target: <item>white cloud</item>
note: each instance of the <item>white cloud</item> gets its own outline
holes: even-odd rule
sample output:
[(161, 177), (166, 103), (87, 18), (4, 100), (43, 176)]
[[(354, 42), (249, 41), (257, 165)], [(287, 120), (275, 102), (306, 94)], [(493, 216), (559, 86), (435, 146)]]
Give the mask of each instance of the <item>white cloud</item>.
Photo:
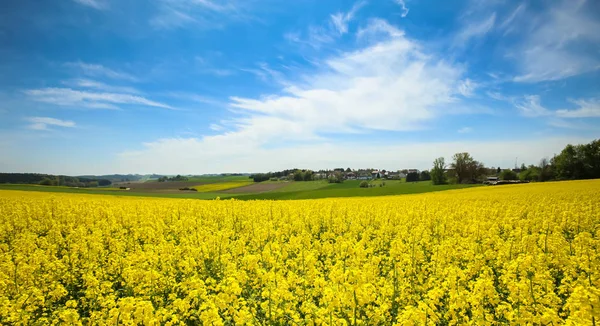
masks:
[(506, 96), (499, 92), (489, 91), (487, 91), (486, 94), (491, 98), (498, 101), (513, 101), (513, 98)]
[(469, 97), (473, 96), (474, 92), (478, 85), (474, 82), (468, 78), (464, 80), (460, 81), (460, 83), (458, 87), (458, 92), (465, 97)]
[[(567, 144), (579, 144), (588, 142), (592, 139), (564, 137), (517, 140), (438, 142), (425, 142), (407, 143), (403, 142), (385, 143), (378, 142), (370, 143), (335, 143), (317, 140), (309, 145), (288, 145), (275, 148), (262, 148), (248, 147), (246, 142), (225, 148), (219, 143), (225, 135), (201, 138), (182, 138), (162, 139), (155, 142), (144, 144), (142, 150), (120, 154), (114, 166), (119, 166), (119, 173), (179, 173), (184, 174), (238, 172), (261, 172), (281, 170), (292, 167), (298, 167), (314, 169), (333, 168), (338, 166), (365, 167), (383, 167), (387, 169), (417, 168), (422, 169), (430, 169), (434, 158), (442, 156), (450, 159), (454, 153), (467, 151), (488, 166), (513, 166), (514, 156), (518, 156), (520, 161), (535, 164), (543, 157), (548, 157), (560, 152)], [(411, 153), (411, 155), (398, 155), (398, 153)], [(505, 153), (511, 153), (510, 157)]]
[(138, 94), (141, 92), (136, 89), (132, 87), (124, 86), (120, 86), (110, 85), (100, 82), (94, 80), (86, 79), (74, 79), (63, 82), (65, 83), (63, 84), (74, 87), (78, 87), (88, 89), (96, 89), (108, 92), (125, 93), (134, 94)]
[(350, 11), (345, 13), (339, 12), (330, 16), (331, 22), (339, 34), (344, 34), (348, 32), (348, 26), (349, 22), (353, 19), (357, 11), (367, 3), (363, 1), (355, 3)]
[(402, 12), (401, 17), (403, 17), (403, 18), (407, 16), (409, 12), (409, 9), (406, 7), (405, 0), (394, 0), (397, 4), (401, 6)]
[(301, 45), (308, 45), (313, 49), (318, 50), (325, 45), (335, 42), (341, 35), (348, 33), (348, 28), (349, 22), (353, 20), (356, 14), (366, 3), (366, 1), (360, 1), (355, 3), (349, 12), (345, 13), (340, 12), (330, 15), (329, 24), (324, 26), (314, 25), (310, 25), (305, 33), (297, 32), (299, 31), (285, 33), (284, 38), (290, 42), (297, 43)]
[(92, 64), (81, 62), (69, 62), (64, 65), (75, 68), (79, 70), (84, 74), (89, 76), (100, 77), (105, 77), (113, 79), (118, 79), (130, 81), (135, 81), (139, 80), (135, 76), (122, 72), (110, 69), (102, 65), (96, 64)]
[(473, 128), (469, 127), (464, 127), (460, 129), (457, 132), (462, 134), (469, 133), (473, 131)]
[(376, 39), (382, 35), (387, 38), (397, 38), (404, 37), (404, 32), (396, 27), (390, 24), (385, 20), (377, 18), (370, 20), (369, 24), (365, 27), (360, 28), (357, 33), (357, 38), (361, 39), (370, 37)]
[(143, 97), (135, 95), (117, 93), (82, 91), (69, 88), (43, 88), (37, 89), (26, 90), (25, 94), (29, 96), (32, 100), (48, 103), (61, 106), (67, 106), (74, 107), (78, 106), (95, 109), (119, 109), (115, 104), (133, 105), (137, 105), (155, 107), (167, 109), (174, 109), (171, 106), (161, 103), (149, 100)]
[[(279, 164), (264, 164), (265, 158), (260, 159), (258, 155), (279, 155), (279, 151), (264, 148), (300, 148), (306, 156), (313, 152), (311, 144), (329, 143), (335, 134), (360, 133), (367, 134), (374, 130), (405, 131), (424, 128), (433, 120), (450, 113), (456, 106), (465, 107), (460, 103), (458, 86), (463, 79), (463, 69), (426, 52), (420, 44), (404, 37), (402, 31), (392, 30), (383, 41), (368, 45), (361, 49), (336, 55), (320, 63), (320, 71), (307, 73), (296, 81), (288, 81), (280, 93), (266, 94), (257, 98), (231, 97), (231, 112), (235, 115), (230, 120), (227, 130), (218, 135), (183, 139), (164, 139), (145, 144), (143, 150), (124, 153), (121, 158), (129, 166), (142, 168), (141, 163), (152, 153), (158, 153), (167, 159), (148, 169), (156, 171), (174, 170), (183, 171), (188, 168), (186, 161), (197, 158), (198, 153), (205, 153), (203, 161), (220, 162), (220, 164), (193, 167), (195, 171), (232, 170), (265, 170), (273, 168)], [(383, 21), (375, 21), (371, 29), (380, 29)], [(299, 166), (292, 161), (284, 161), (281, 165)], [(248, 161), (252, 164), (243, 169), (241, 162)], [(303, 157), (298, 163), (306, 162), (308, 157)], [(475, 113), (466, 109), (462, 114)], [(281, 151), (282, 155), (287, 155), (288, 149)]]
[(557, 110), (556, 113), (557, 116), (563, 118), (600, 118), (600, 100), (595, 98), (591, 99), (586, 99), (570, 100), (574, 103), (579, 107), (576, 109), (571, 110), (565, 109)]
[(191, 23), (197, 23), (198, 21), (194, 18), (187, 14), (179, 10), (168, 7), (164, 7), (159, 15), (154, 17), (150, 21), (150, 25), (158, 29), (166, 29), (179, 28)]
[(506, 34), (516, 29), (513, 23), (517, 17), (518, 17), (523, 13), (524, 13), (526, 9), (526, 4), (522, 3), (500, 24), (498, 28), (502, 30), (505, 30), (505, 34)]
[(485, 35), (492, 30), (494, 26), (496, 18), (496, 13), (494, 13), (487, 18), (480, 21), (472, 22), (468, 24), (462, 29), (459, 32), (456, 36), (454, 40), (454, 46), (463, 46), (467, 45), (470, 40), (475, 38), (479, 38)]
[(29, 129), (38, 130), (48, 130), (48, 126), (66, 127), (71, 128), (76, 126), (75, 122), (67, 120), (63, 120), (47, 117), (29, 117), (25, 119), (31, 123), (28, 127)]
[(224, 127), (218, 124), (210, 124), (209, 128), (214, 131), (220, 131), (224, 130)]
[(528, 31), (521, 45), (517, 47), (517, 52), (512, 54), (519, 66), (520, 74), (513, 79), (518, 82), (535, 82), (551, 80), (557, 80), (600, 69), (600, 59), (597, 45), (600, 40), (600, 22), (597, 15), (590, 14), (593, 9), (587, 10), (586, 1), (561, 0), (554, 4), (536, 20), (532, 20), (524, 15), (519, 29)]
[(228, 20), (249, 20), (254, 19), (246, 13), (250, 4), (248, 1), (232, 0), (158, 0), (158, 14), (150, 19), (150, 25), (158, 29), (169, 29), (185, 27), (191, 25), (208, 29), (213, 29), (222, 27)]
[(516, 102), (515, 105), (520, 111), (523, 116), (528, 117), (532, 117), (547, 116), (551, 114), (551, 112), (545, 108), (540, 104), (540, 96), (536, 95), (528, 95), (523, 97), (524, 99)]
[(578, 106), (576, 109), (569, 109), (549, 110), (541, 105), (540, 100), (540, 96), (536, 95), (529, 95), (520, 100), (514, 100), (516, 107), (520, 110), (522, 115), (528, 117), (548, 117), (548, 123), (553, 126), (558, 127), (562, 127), (575, 129), (580, 127), (583, 129), (587, 129), (585, 124), (580, 124), (569, 122), (563, 119), (570, 118), (600, 118), (600, 100), (594, 98), (588, 99), (569, 100)]
[(323, 45), (332, 43), (336, 40), (337, 32), (326, 27), (310, 25), (308, 29), (304, 36), (299, 32), (289, 32), (283, 35), (290, 42), (297, 43), (303, 45), (307, 45), (314, 49), (320, 49)]
[(266, 96), (261, 99), (232, 98), (232, 106), (255, 115), (265, 115), (296, 125), (310, 135), (321, 132), (336, 132), (366, 128), (382, 130), (411, 130), (434, 118), (440, 108), (455, 101), (454, 95), (458, 92), (454, 88), (462, 74), (462, 70), (434, 57), (428, 56), (421, 52), (419, 45), (401, 36), (398, 36), (357, 51), (351, 52), (326, 60), (325, 65), (327, 69), (321, 73), (306, 78), (306, 82), (288, 86), (284, 91), (284, 95), (274, 95)]
[(104, 1), (100, 0), (72, 0), (82, 5), (91, 7), (95, 9), (101, 10), (106, 9), (108, 8), (108, 4)]

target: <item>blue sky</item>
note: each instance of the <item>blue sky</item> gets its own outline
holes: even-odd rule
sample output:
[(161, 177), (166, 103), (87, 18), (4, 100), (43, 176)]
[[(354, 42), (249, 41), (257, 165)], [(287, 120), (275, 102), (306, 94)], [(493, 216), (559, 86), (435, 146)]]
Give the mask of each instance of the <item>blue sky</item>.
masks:
[(295, 167), (316, 169), (342, 167), (429, 168), (434, 158), (466, 150), (488, 166), (511, 167), (515, 162), (533, 164), (560, 151), (567, 143), (585, 143), (600, 136), (600, 2), (588, 0), (526, 1), (494, 0), (449, 1), (417, 0), (338, 1), (212, 0), (66, 0), (50, 1), (3, 1), (0, 11), (0, 171), (74, 174), (131, 173), (201, 173), (266, 171)]

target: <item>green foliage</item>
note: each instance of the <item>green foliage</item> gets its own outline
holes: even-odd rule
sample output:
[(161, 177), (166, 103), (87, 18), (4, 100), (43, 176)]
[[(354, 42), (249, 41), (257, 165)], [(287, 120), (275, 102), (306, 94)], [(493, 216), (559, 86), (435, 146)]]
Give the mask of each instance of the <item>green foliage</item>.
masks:
[(518, 180), (518, 178), (517, 173), (509, 169), (505, 170), (503, 170), (500, 174), (500, 179), (503, 180)]
[(406, 177), (406, 182), (414, 182), (419, 181), (419, 174), (416, 172), (410, 172), (412, 173), (408, 173)]
[(429, 171), (428, 170), (424, 170), (423, 172), (422, 170), (419, 176), (419, 180), (422, 181), (427, 181), (431, 180), (431, 175)]
[(445, 172), (445, 159), (442, 157), (438, 157), (440, 158), (435, 159), (433, 163), (433, 167), (431, 171), (431, 179), (433, 184), (436, 185), (442, 185), (447, 183), (447, 178)]
[(522, 181), (539, 181), (540, 174), (541, 170), (539, 167), (531, 165), (520, 173), (518, 178)]
[(369, 187), (369, 183), (366, 181), (362, 181), (361, 183), (360, 181), (359, 187), (362, 188), (367, 188)]
[(456, 153), (453, 157), (453, 162), (451, 166), (454, 171), (457, 183), (476, 183), (481, 177), (485, 172), (483, 164), (475, 160), (470, 154), (466, 152)]
[(112, 181), (105, 179), (101, 179), (82, 177), (76, 177), (60, 175), (37, 174), (31, 173), (0, 173), (0, 183), (21, 184), (36, 184), (50, 186), (88, 187), (96, 187), (99, 185), (110, 185)]
[(600, 140), (595, 140), (588, 144), (580, 145), (567, 145), (560, 154), (554, 157), (551, 162), (555, 178), (559, 180), (589, 179), (594, 178), (600, 178)]
[(334, 172), (328, 176), (328, 182), (331, 183), (343, 183), (344, 181), (344, 177), (343, 173), (339, 171), (336, 171)]
[(53, 186), (55, 182), (53, 181), (56, 181), (48, 178), (45, 178), (38, 184), (48, 186)]

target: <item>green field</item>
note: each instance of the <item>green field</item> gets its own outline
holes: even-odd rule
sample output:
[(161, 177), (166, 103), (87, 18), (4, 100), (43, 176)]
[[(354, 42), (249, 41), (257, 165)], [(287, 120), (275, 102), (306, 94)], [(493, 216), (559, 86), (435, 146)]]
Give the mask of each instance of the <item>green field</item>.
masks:
[[(4, 184), (0, 185), (0, 189), (29, 191), (60, 192), (105, 195), (130, 196), (159, 197), (199, 199), (214, 199), (218, 197), (222, 199), (233, 198), (241, 200), (276, 200), (309, 199), (337, 197), (381, 196), (422, 193), (478, 186), (480, 185), (447, 185), (435, 186), (428, 182), (421, 182), (407, 183), (403, 181), (393, 180), (385, 180), (385, 186), (379, 186), (383, 181), (377, 180), (369, 182), (376, 186), (369, 188), (359, 188), (360, 180), (348, 180), (339, 184), (330, 184), (325, 181), (295, 182), (286, 182), (283, 187), (268, 192), (256, 193), (244, 193), (194, 192), (140, 192), (120, 190), (113, 188), (78, 188), (32, 185), (14, 185)], [(247, 180), (247, 177), (210, 177), (189, 181), (190, 185), (200, 182), (207, 182), (214, 183)], [(283, 182), (273, 182), (267, 181), (267, 183), (285, 183)]]
[[(383, 196), (422, 193), (479, 186), (481, 185), (447, 185), (433, 186), (429, 181), (411, 183), (407, 183), (403, 181), (385, 181), (386, 185), (382, 187), (378, 186), (381, 181), (373, 181), (377, 186), (370, 188), (359, 188), (360, 180), (349, 180), (339, 184), (325, 184), (325, 186), (317, 187), (306, 190), (302, 189), (286, 191), (288, 187), (283, 188), (276, 191), (258, 194), (246, 194), (235, 197), (240, 200), (263, 199), (281, 200), (300, 199), (309, 199), (337, 197)], [(305, 183), (319, 183), (322, 181), (304, 182)]]

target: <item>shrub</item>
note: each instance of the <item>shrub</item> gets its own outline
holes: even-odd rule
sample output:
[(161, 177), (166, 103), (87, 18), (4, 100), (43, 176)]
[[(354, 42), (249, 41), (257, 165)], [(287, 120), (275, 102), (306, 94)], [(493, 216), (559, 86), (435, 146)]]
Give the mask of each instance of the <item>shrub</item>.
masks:
[(419, 181), (419, 174), (415, 172), (410, 172), (412, 173), (408, 173), (406, 177), (406, 182), (414, 182)]
[(514, 171), (510, 170), (503, 170), (500, 174), (500, 179), (503, 180), (518, 180), (517, 174)]
[(366, 181), (362, 181), (359, 186), (359, 187), (363, 188), (367, 188), (369, 187), (369, 183)]
[(46, 178), (45, 178), (38, 184), (42, 185), (51, 186), (55, 184), (55, 182), (53, 182), (53, 180)]

